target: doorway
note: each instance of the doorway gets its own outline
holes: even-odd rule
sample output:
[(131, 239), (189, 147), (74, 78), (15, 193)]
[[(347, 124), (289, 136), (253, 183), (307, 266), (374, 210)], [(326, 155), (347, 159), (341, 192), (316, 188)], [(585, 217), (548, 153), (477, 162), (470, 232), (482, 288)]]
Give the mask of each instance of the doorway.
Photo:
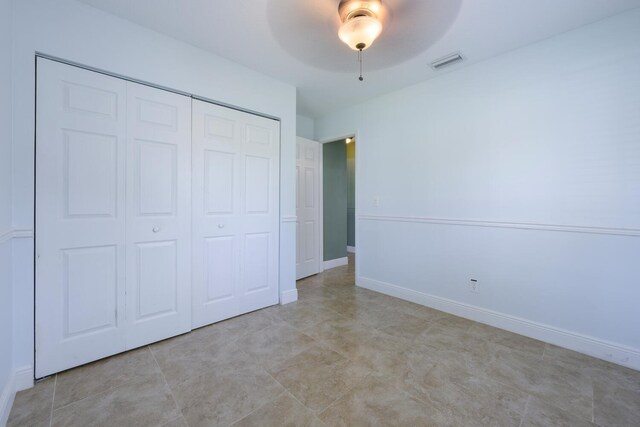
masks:
[(296, 275), (297, 280), (316, 274), (325, 270), (349, 264), (349, 257), (353, 260), (355, 256), (347, 256), (356, 252), (356, 137), (351, 135), (337, 139), (333, 139), (323, 143), (298, 137), (297, 144), (297, 230)]
[(355, 137), (350, 137), (345, 140), (347, 155), (347, 252), (350, 253), (355, 254), (356, 250), (356, 207), (355, 200), (356, 160), (356, 142)]
[(323, 268), (328, 269), (348, 264), (348, 251), (355, 252), (355, 168), (356, 142), (354, 136), (350, 136), (322, 144), (323, 146)]

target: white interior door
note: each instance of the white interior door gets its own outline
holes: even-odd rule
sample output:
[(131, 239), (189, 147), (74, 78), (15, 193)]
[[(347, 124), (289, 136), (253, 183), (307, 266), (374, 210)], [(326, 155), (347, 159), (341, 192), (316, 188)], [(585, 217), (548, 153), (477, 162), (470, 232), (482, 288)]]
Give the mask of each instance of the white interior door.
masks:
[(36, 156), (36, 376), (41, 377), (190, 330), (191, 320), (190, 239), (191, 109), (190, 98), (52, 61), (38, 58)]
[(198, 327), (278, 303), (279, 198), (279, 122), (201, 101), (193, 100), (193, 162), (192, 266), (193, 278), (193, 327)]
[(37, 87), (36, 174), (36, 377), (41, 377), (125, 350), (125, 182), (126, 144), (126, 81), (46, 60), (38, 59)]
[(297, 192), (296, 204), (297, 214), (297, 236), (296, 259), (296, 279), (300, 279), (320, 272), (320, 229), (319, 225), (320, 209), (320, 143), (318, 142), (298, 137), (296, 150)]
[(191, 238), (191, 98), (138, 84), (127, 82), (127, 174), (126, 233), (127, 320), (126, 337), (127, 348), (133, 348), (186, 332), (191, 329)]

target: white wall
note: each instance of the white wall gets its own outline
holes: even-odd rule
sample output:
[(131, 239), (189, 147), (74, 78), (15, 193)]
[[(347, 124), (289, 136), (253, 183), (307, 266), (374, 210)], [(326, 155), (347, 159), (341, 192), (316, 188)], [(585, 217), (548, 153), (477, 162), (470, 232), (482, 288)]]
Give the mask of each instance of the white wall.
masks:
[[(296, 98), (295, 87), (288, 85), (206, 52), (71, 0), (22, 0), (14, 3), (14, 35), (13, 80), (14, 96), (13, 189), (13, 228), (25, 230), (24, 235), (33, 229), (34, 87), (34, 53), (39, 52), (205, 97), (225, 103), (275, 116), (281, 118), (281, 180), (281, 217), (287, 218), (295, 217), (295, 158)], [(33, 359), (33, 317), (32, 238), (24, 237), (17, 242), (14, 254), (15, 305), (20, 309), (16, 316), (16, 339), (22, 340), (17, 344), (16, 357), (17, 366), (31, 366)], [(295, 222), (288, 220), (281, 224), (280, 292), (295, 292)]]
[[(357, 186), (359, 284), (524, 333), (640, 369), (640, 285), (640, 15), (638, 9), (392, 93), (316, 120), (315, 136), (321, 140), (358, 131)], [(469, 292), (469, 278), (479, 279), (480, 294)], [(374, 207), (373, 198), (379, 197), (379, 207)]]
[(314, 140), (314, 119), (301, 115), (297, 115), (296, 128), (296, 134), (301, 137)]
[(0, 0), (0, 425), (3, 425), (3, 417), (7, 416), (5, 407), (9, 405), (13, 392), (11, 381), (13, 372), (12, 317), (11, 257), (11, 239), (12, 235), (11, 216), (11, 137), (12, 133), (11, 116), (11, 0)]

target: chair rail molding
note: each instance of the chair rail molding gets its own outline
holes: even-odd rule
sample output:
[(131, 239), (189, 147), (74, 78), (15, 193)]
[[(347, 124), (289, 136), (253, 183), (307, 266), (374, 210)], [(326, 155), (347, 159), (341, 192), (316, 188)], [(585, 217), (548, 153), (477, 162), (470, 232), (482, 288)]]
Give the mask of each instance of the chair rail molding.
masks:
[(11, 229), (0, 235), (0, 244), (15, 238), (33, 238), (34, 234), (32, 229)]
[(355, 217), (359, 220), (394, 222), (423, 223), (445, 225), (501, 228), (522, 229), (561, 232), (566, 232), (624, 236), (631, 236), (636, 237), (640, 236), (640, 228), (624, 228), (558, 224), (548, 224), (521, 222), (508, 222), (464, 219), (405, 216), (379, 215), (362, 214)]

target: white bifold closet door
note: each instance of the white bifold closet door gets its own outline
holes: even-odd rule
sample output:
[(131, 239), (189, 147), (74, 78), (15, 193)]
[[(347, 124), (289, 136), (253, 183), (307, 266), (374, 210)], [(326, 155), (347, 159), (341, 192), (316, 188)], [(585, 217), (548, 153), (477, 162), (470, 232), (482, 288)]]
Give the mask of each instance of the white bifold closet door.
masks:
[(52, 61), (39, 58), (37, 71), (36, 190), (36, 377), (41, 377), (190, 330), (191, 314), (190, 249), (191, 106), (190, 98)]
[(193, 143), (193, 194), (193, 250), (193, 327), (198, 327), (278, 303), (279, 199), (279, 153), (280, 129), (278, 121), (200, 101), (193, 100)]

